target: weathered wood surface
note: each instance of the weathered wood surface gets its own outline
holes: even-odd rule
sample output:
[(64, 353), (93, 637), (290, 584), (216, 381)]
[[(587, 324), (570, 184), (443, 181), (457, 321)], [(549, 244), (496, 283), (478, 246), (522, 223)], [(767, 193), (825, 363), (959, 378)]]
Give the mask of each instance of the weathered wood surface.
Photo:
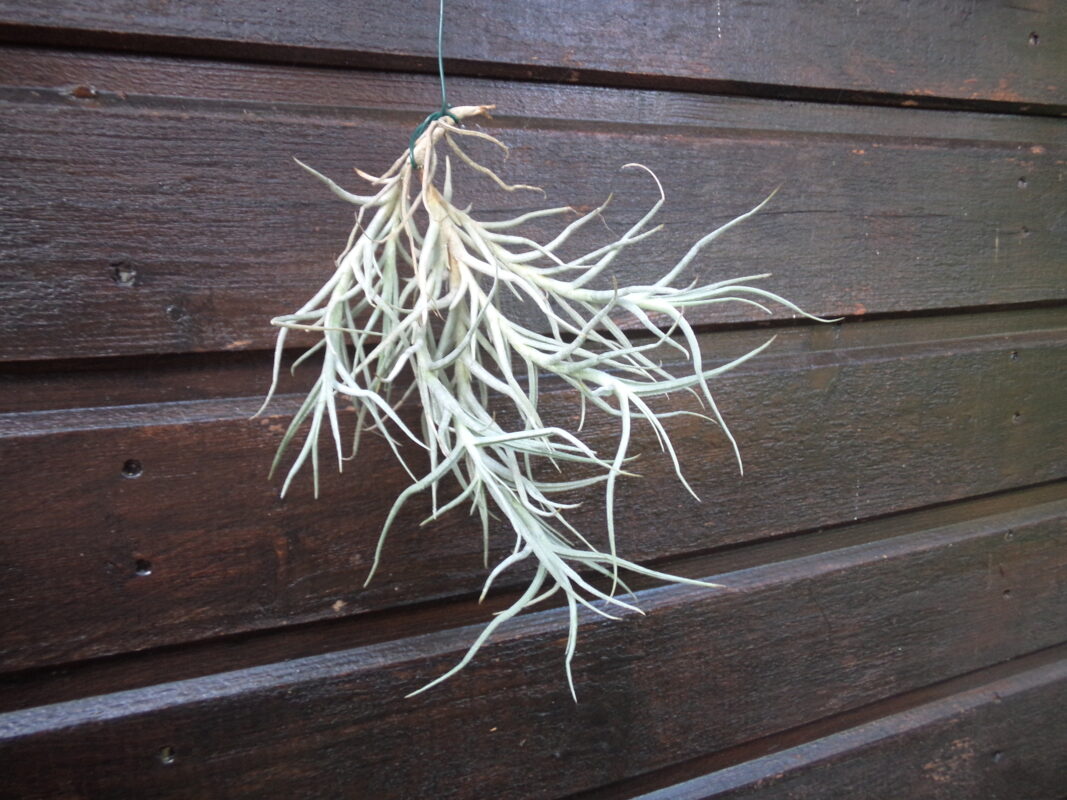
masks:
[[(196, 402), (265, 396), (273, 365), (273, 355), (262, 351), (239, 351), (230, 353), (202, 353), (88, 360), (52, 360), (6, 363), (0, 371), (0, 415), (4, 415), (3, 429), (7, 434), (20, 425), (16, 420), (23, 419), (30, 428), (33, 421), (46, 419), (38, 412), (63, 411), (79, 416), (79, 409), (104, 409), (84, 413), (74, 427), (84, 427), (86, 419), (115, 420), (108, 408), (120, 406), (150, 406), (161, 403)], [(283, 368), (286, 372), (285, 392), (294, 393), (309, 389), (315, 378), (312, 370), (303, 369), (292, 375), (288, 371), (296, 355), (290, 353), (283, 356)], [(37, 412), (38, 416), (5, 416), (18, 412)]]
[[(208, 101), (303, 114), (328, 109), (330, 114), (357, 119), (369, 109), (408, 112), (420, 118), (440, 100), (437, 76), (401, 72), (344, 70), (303, 66), (180, 59), (156, 56), (0, 46), (2, 86), (48, 92), (56, 89), (88, 105), (134, 99), (143, 104), (165, 100)], [(454, 76), (448, 79), (449, 98), (454, 104), (496, 103), (498, 117), (583, 121), (632, 126), (660, 125), (907, 137), (1048, 143), (1060, 141), (1061, 120), (1051, 117), (979, 113), (932, 114), (911, 109), (840, 103), (828, 104), (781, 100), (769, 105), (759, 98), (642, 88), (623, 91), (594, 86), (513, 80), (487, 80)]]
[[(448, 599), (442, 602), (397, 607), (378, 613), (348, 615), (312, 624), (280, 627), (171, 647), (156, 648), (115, 657), (68, 662), (55, 667), (0, 674), (0, 713), (156, 685), (164, 675), (167, 683), (371, 645), (469, 625), (483, 625), (493, 610), (504, 607), (516, 597), (515, 589), (494, 593), (481, 604), (474, 595)], [(705, 554), (690, 555), (661, 564), (672, 572), (692, 577), (732, 573), (914, 534), (955, 525), (974, 525), (993, 517), (1005, 519), (1029, 508), (1067, 501), (1067, 482), (1059, 481), (1015, 491), (1009, 491), (833, 527), (796, 536), (777, 537), (740, 547), (719, 548)], [(813, 722), (782, 736), (761, 739), (754, 747), (743, 743), (744, 758), (736, 757), (737, 746), (669, 768), (666, 780), (657, 771), (640, 779), (645, 789), (662, 787), (708, 773), (712, 768), (708, 763), (729, 765), (850, 727), (840, 721), (856, 716), (851, 714)], [(850, 725), (902, 708), (894, 699), (888, 712), (860, 712)], [(941, 696), (955, 692), (953, 683), (938, 685)], [(637, 580), (633, 585), (638, 589), (655, 587), (656, 582)]]
[[(250, 422), (259, 398), (236, 398), (156, 405), (4, 415), (8, 435), (0, 440), (3, 483), (11, 493), (2, 627), (7, 669), (23, 668), (255, 629), (353, 614), (477, 591), (484, 577), (480, 537), (463, 510), (423, 529), (417, 524), (429, 514), (428, 499), (418, 498), (400, 515), (375, 582), (361, 590), (378, 532), (393, 500), (409, 482), (386, 447), (371, 440), (345, 475), (328, 474), (317, 503), (305, 478), (283, 502), (264, 474), (288, 417), (278, 411)], [(959, 326), (956, 340), (936, 341), (936, 324), (922, 332), (922, 324), (868, 323), (859, 328), (808, 326), (782, 331), (772, 355), (761, 357), (717, 382), (718, 399), (746, 455), (746, 475), (741, 477), (722, 437), (700, 419), (679, 417), (671, 427), (700, 504), (687, 497), (648, 430), (638, 434), (642, 478), (619, 485), (620, 547), (635, 560), (655, 560), (1067, 477), (1067, 441), (1057, 435), (1064, 425), (1065, 349), (1062, 313), (1051, 311), (1003, 315), (1000, 334), (984, 317)], [(706, 345), (740, 353), (765, 335), (748, 331), (705, 336)], [(593, 491), (572, 519), (596, 538), (602, 530), (602, 505)], [(546, 419), (574, 419), (575, 398), (545, 386)], [(610, 449), (614, 421), (591, 417), (587, 433), (593, 446)], [(503, 532), (495, 539), (493, 557), (500, 558), (514, 539)], [(144, 471), (133, 480), (122, 473), (129, 459)], [(1059, 328), (1024, 332), (1023, 325), (1048, 326), (1058, 322)], [(138, 575), (139, 561), (151, 565), (151, 575)], [(130, 618), (151, 619), (152, 625), (128, 625)], [(51, 501), (42, 507), (40, 486), (46, 486)]]
[(13, 786), (26, 787), (28, 798), (73, 794), (191, 797), (190, 788), (209, 786), (223, 796), (512, 797), (556, 797), (779, 731), (1057, 643), (1067, 635), (1062, 578), (1067, 561), (1067, 506), (1061, 502), (717, 576), (731, 588), (722, 592), (675, 586), (641, 593), (647, 615), (616, 623), (583, 617), (584, 647), (576, 660), (579, 705), (569, 702), (559, 663), (566, 613), (560, 609), (527, 615), (482, 652), (476, 681), (455, 680), (411, 700), (400, 697), (457, 659), (473, 631), (460, 629), (280, 664), (0, 715), (0, 747)]
[[(447, 52), (452, 103), (498, 103), (487, 129), (513, 146), (504, 177), (544, 183), (550, 196), (501, 196), (471, 179), (470, 196), (489, 217), (556, 203), (591, 208), (615, 191), (596, 244), (633, 221), (655, 197), (647, 180), (617, 167), (638, 160), (657, 170), (667, 189), (666, 230), (617, 271), (623, 282), (657, 275), (697, 236), (783, 186), (770, 208), (717, 243), (696, 270), (707, 279), (774, 271), (766, 286), (844, 323), (816, 326), (780, 310), (766, 323), (736, 309), (693, 318), (713, 364), (778, 333), (773, 349), (717, 383), (717, 396), (746, 457), (741, 479), (721, 433), (694, 419), (671, 425), (689, 477), (705, 502), (692, 502), (644, 431), (639, 479), (619, 486), (619, 544), (623, 554), (681, 575), (721, 579), (722, 592), (634, 582), (647, 617), (582, 618), (573, 706), (562, 673), (565, 611), (552, 604), (512, 622), (461, 676), (411, 701), (401, 696), (453, 665), (492, 613), (512, 600), (524, 576), (504, 580), (481, 607), (480, 534), (461, 513), (419, 530), (427, 505), (417, 500), (398, 522), (375, 583), (361, 588), (378, 530), (405, 477), (373, 440), (344, 475), (327, 474), (319, 502), (304, 479), (283, 502), (265, 473), (284, 424), (314, 371), (304, 368), (262, 420), (250, 421), (269, 376), (270, 317), (295, 306), (320, 284), (351, 224), (351, 212), (288, 161), (293, 154), (355, 187), (350, 166), (383, 169), (438, 99), (432, 54), (436, 3), (402, 6), (57, 0), (41, 5), (0, 0), (0, 478), (5, 519), (0, 539), (0, 797), (628, 797), (658, 789), (661, 797), (999, 797), (1062, 800), (1067, 629), (1067, 134), (1067, 10), (1056, 3), (765, 3), (752, 0), (492, 4), (482, 0), (448, 0)], [(573, 519), (596, 538), (604, 521), (594, 492)], [(549, 413), (574, 422), (572, 397), (545, 385)], [(612, 425), (590, 419), (593, 444), (609, 447)], [(495, 531), (494, 558), (512, 538)]]
[[(540, 0), (502, 5), (491, 0), (449, 0), (445, 44), (449, 73), (622, 84), (629, 86), (674, 84), (700, 90), (843, 97), (891, 94), (900, 102), (920, 102), (931, 97), (967, 101), (997, 101), (1024, 108), (1034, 105), (1067, 106), (1065, 51), (1059, 46), (1067, 35), (1067, 12), (1054, 0), (1039, 0), (1024, 6), (959, 0), (902, 7), (892, 0), (845, 4), (827, 0), (798, 4), (732, 0), (662, 0), (633, 4), (580, 0)], [(6, 0), (0, 4), (0, 33), (6, 40), (177, 53), (188, 55), (344, 65), (348, 67), (431, 70), (436, 49), (436, 3), (425, 2), (399, 8), (369, 0), (342, 5), (320, 1), (283, 6), (219, 0), (147, 3), (142, 0), (57, 0), (43, 5)]]
[[(395, 158), (426, 108), (406, 99), (402, 113), (375, 100), (370, 108), (307, 106), (320, 78), (294, 70), (234, 68), (200, 75), (197, 67), (172, 65), (151, 84), (142, 70), (127, 78), (127, 59), (90, 58), (75, 62), (38, 55), (12, 76), (34, 88), (8, 92), (0, 103), (5, 153), (0, 184), (10, 190), (0, 230), (0, 273), (3, 277), (0, 359), (20, 360), (168, 352), (261, 349), (272, 343), (271, 317), (299, 306), (326, 277), (351, 225), (351, 210), (290, 162), (295, 153), (343, 182), (352, 164), (379, 171)], [(1067, 298), (1063, 253), (1067, 248), (1067, 184), (1060, 180), (1067, 153), (1057, 122), (1040, 120), (1027, 129), (1013, 128), (988, 115), (959, 116), (934, 135), (923, 128), (927, 113), (883, 108), (820, 127), (823, 105), (794, 106), (788, 113), (798, 130), (784, 131), (776, 103), (686, 107), (681, 96), (652, 98), (668, 108), (669, 127), (636, 115), (612, 91), (507, 84), (500, 99), (503, 115), (489, 128), (513, 146), (505, 176), (552, 186), (549, 198), (502, 196), (474, 180), (475, 200), (488, 216), (550, 204), (594, 207), (613, 189), (617, 196), (605, 219), (614, 230), (640, 217), (656, 197), (647, 176), (617, 170), (633, 160), (657, 170), (670, 196), (661, 218), (667, 229), (618, 264), (619, 282), (644, 281), (666, 270), (698, 236), (754, 205), (778, 184), (784, 185), (770, 208), (718, 241), (692, 272), (707, 279), (774, 272), (763, 284), (816, 313), (843, 316), (1042, 302)], [(266, 100), (216, 99), (237, 82), (280, 93), (284, 102)], [(757, 312), (738, 305), (693, 316), (697, 322), (752, 320)], [(571, 90), (594, 121), (568, 119), (559, 112)], [(355, 94), (392, 93), (390, 80), (379, 76)], [(86, 98), (64, 81), (74, 73), (98, 95)], [(610, 233), (595, 224), (583, 242), (598, 247)]]
[(1061, 800), (1067, 783), (1067, 714), (1067, 661), (1058, 660), (833, 735), (681, 784), (639, 796), (641, 800), (819, 800), (830, 795), (890, 800), (905, 797), (920, 800), (955, 800), (962, 797), (1032, 800)]

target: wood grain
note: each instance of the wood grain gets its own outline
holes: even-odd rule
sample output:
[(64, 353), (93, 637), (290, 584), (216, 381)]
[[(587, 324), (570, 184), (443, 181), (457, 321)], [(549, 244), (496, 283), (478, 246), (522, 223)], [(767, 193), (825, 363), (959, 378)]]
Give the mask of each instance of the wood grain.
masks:
[[(872, 0), (857, 7), (821, 0), (800, 6), (741, 0), (711, 3), (700, 0), (661, 0), (637, 4), (544, 0), (501, 6), (488, 0), (451, 0), (448, 5), (445, 46), (448, 73), (621, 84), (629, 86), (672, 85), (701, 90), (787, 95), (798, 93), (858, 100), (889, 93), (898, 102), (940, 98), (1007, 103), (1016, 108), (1035, 105), (1066, 106), (1064, 51), (1056, 46), (1067, 34), (1067, 14), (1052, 0), (1020, 6), (958, 2), (903, 7), (891, 0)], [(61, 0), (42, 6), (7, 0), (0, 5), (0, 31), (8, 41), (40, 42), (205, 56), (430, 71), (436, 49), (436, 4), (420, 3), (403, 11), (367, 1), (342, 6), (319, 1), (289, 6), (250, 5), (233, 0), (146, 4), (137, 0)]]
[[(423, 635), (443, 629), (482, 624), (492, 612), (513, 602), (517, 589), (493, 593), (481, 604), (475, 596), (413, 606), (401, 606), (378, 613), (348, 615), (309, 624), (282, 627), (184, 644), (0, 675), (0, 713), (156, 685), (164, 675), (167, 681), (185, 680)], [(1067, 500), (1067, 482), (1059, 481), (846, 524), (797, 536), (787, 536), (668, 561), (660, 565), (676, 574), (693, 577), (736, 572), (955, 525), (974, 525), (989, 517), (1007, 518), (1031, 508)], [(837, 732), (875, 718), (977, 686), (984, 681), (969, 676), (852, 712), (820, 720), (782, 734), (735, 746), (641, 777), (641, 791), (656, 789), (700, 776), (709, 772)], [(1027, 663), (1046, 663), (1055, 648), (1027, 658)], [(613, 797), (609, 789), (607, 795), (594, 789), (589, 800), (603, 800)], [(636, 581), (635, 588), (654, 587), (656, 583)], [(550, 598), (544, 607), (559, 607), (559, 603)]]
[[(386, 448), (370, 442), (355, 474), (326, 474), (320, 500), (314, 502), (306, 479), (282, 502), (264, 473), (287, 418), (281, 409), (260, 420), (248, 421), (259, 399), (237, 398), (156, 405), (7, 415), (9, 435), (2, 440), (4, 482), (11, 494), (5, 553), (4, 664), (15, 669), (368, 611), (474, 592), (483, 580), (479, 536), (461, 511), (425, 529), (417, 526), (429, 511), (423, 498), (404, 511), (386, 549), (383, 569), (368, 589), (360, 590), (381, 522), (406, 480)], [(627, 556), (646, 562), (1063, 478), (1067, 473), (1067, 444), (1062, 437), (1065, 348), (1061, 329), (1023, 334), (994, 333), (925, 344), (886, 341), (892, 330), (922, 341), (922, 326), (889, 323), (852, 326), (806, 326), (782, 332), (775, 351), (716, 384), (720, 403), (746, 455), (746, 475), (741, 478), (723, 440), (703, 422), (681, 417), (671, 430), (702, 504), (687, 498), (647, 430), (636, 440), (643, 478), (620, 484), (620, 547)], [(755, 331), (705, 336), (708, 351), (738, 352), (759, 341)], [(572, 518), (594, 538), (600, 537), (603, 509), (594, 496)], [(570, 395), (545, 389), (546, 419), (575, 416)], [(589, 420), (592, 446), (610, 442), (615, 429), (605, 420)], [(133, 480), (122, 475), (125, 462), (136, 460), (144, 472)], [(493, 545), (497, 558), (513, 539), (502, 532)], [(137, 575), (138, 560), (151, 564), (151, 575)], [(41, 507), (40, 486), (47, 486), (51, 502)], [(835, 329), (847, 338), (834, 350)], [(1058, 311), (1038, 316), (1048, 324)]]
[[(402, 113), (380, 106), (358, 110), (198, 98), (207, 79), (188, 66), (173, 76), (179, 97), (125, 95), (123, 60), (96, 59), (85, 79), (99, 97), (79, 98), (68, 88), (20, 89), (0, 103), (8, 159), (0, 170), (0, 184), (11, 189), (0, 234), (3, 360), (24, 360), (266, 348), (273, 342), (269, 318), (296, 307), (323, 282), (351, 224), (351, 211), (291, 164), (295, 153), (342, 180), (353, 163), (378, 171), (396, 156), (423, 110)], [(546, 104), (545, 90), (513, 85), (511, 114), (491, 127), (513, 147), (504, 176), (527, 182), (533, 175), (550, 190), (548, 200), (498, 196), (473, 180), (468, 184), (488, 217), (550, 203), (594, 207), (613, 189), (617, 198), (605, 221), (615, 231), (636, 220), (654, 198), (647, 178), (617, 171), (621, 164), (638, 161), (658, 171), (671, 197), (661, 217), (667, 228), (615, 271), (619, 282), (644, 281), (670, 267), (697, 236), (757, 203), (778, 184), (785, 184), (769, 209), (722, 239), (693, 272), (706, 278), (775, 272), (764, 284), (817, 313), (845, 316), (1063, 301), (1067, 293), (1061, 254), (1067, 249), (1067, 228), (1059, 211), (1067, 200), (1067, 185), (1058, 179), (1067, 152), (1057, 128), (1033, 128), (1039, 140), (1021, 141), (991, 122), (972, 140), (962, 119), (949, 139), (919, 138), (920, 116), (907, 136), (895, 109), (845, 124), (849, 134), (814, 131), (799, 118), (821, 119), (821, 105), (791, 112), (799, 131), (781, 130), (774, 104), (721, 111), (715, 122), (666, 127), (632, 122), (632, 110), (607, 104), (599, 116), (616, 115), (611, 123), (520, 116), (527, 94)], [(753, 320), (752, 310), (725, 308), (693, 317), (699, 323)], [(595, 225), (581, 244), (600, 245), (609, 232)], [(566, 105), (569, 87), (555, 87), (557, 105)], [(315, 97), (315, 78), (302, 83), (308, 97)], [(290, 97), (300, 75), (289, 70)]]
[[(0, 46), (0, 84), (8, 89), (29, 88), (46, 101), (54, 91), (88, 106), (131, 102), (142, 106), (181, 99), (189, 109), (211, 102), (300, 114), (326, 109), (333, 115), (356, 119), (371, 109), (406, 112), (420, 118), (440, 100), (437, 76), (376, 70), (354, 70), (111, 53)], [(819, 103), (779, 100), (771, 104), (752, 97), (635, 88), (626, 90), (571, 84), (455, 77), (448, 80), (449, 98), (456, 104), (496, 103), (495, 117), (504, 120), (526, 118), (625, 125), (627, 129), (661, 126), (844, 134), (999, 142), (1060, 143), (1063, 122), (1057, 118), (957, 111), (950, 114), (932, 114), (910, 107), (893, 108), (843, 103)]]
[(1062, 756), (1067, 743), (1067, 718), (1061, 712), (1067, 701), (1067, 661), (1060, 660), (805, 744), (666, 789), (640, 795), (640, 800), (811, 800), (832, 795), (890, 800), (905, 797), (921, 800), (945, 800), (967, 796), (1027, 800), (1059, 800), (1067, 783), (1067, 765)]
[(313, 796), (553, 798), (843, 711), (1062, 641), (1067, 631), (1062, 610), (1066, 506), (1063, 502), (720, 576), (731, 588), (720, 593), (680, 587), (651, 590), (641, 597), (648, 614), (618, 624), (583, 617), (583, 645), (577, 661), (580, 703), (569, 702), (558, 664), (565, 612), (554, 610), (525, 616), (482, 653), (475, 680), (456, 680), (409, 701), (399, 697), (456, 659), (473, 631), (463, 629), (263, 667), (0, 715), (0, 750), (9, 766), (9, 783), (36, 797), (61, 794), (189, 796), (190, 787), (211, 786), (226, 797)]
[[(266, 473), (275, 445), (314, 373), (305, 367), (261, 419), (250, 420), (270, 375), (271, 316), (293, 309), (324, 281), (353, 216), (289, 160), (295, 155), (353, 188), (352, 166), (383, 170), (438, 99), (434, 45), (437, 4), (238, 3), (233, 0), (56, 0), (43, 4), (0, 0), (0, 495), (0, 798), (620, 798), (1004, 798), (1064, 800), (1067, 684), (1067, 154), (1067, 8), (1057, 2), (653, 0), (644, 3), (448, 0), (445, 49), (452, 103), (497, 103), (496, 118), (478, 124), (511, 145), (510, 159), (477, 149), (507, 180), (542, 183), (548, 196), (501, 195), (471, 175), (459, 183), (479, 213), (492, 219), (552, 204), (591, 209), (614, 191), (613, 205), (573, 251), (617, 237), (656, 197), (648, 179), (618, 166), (637, 161), (657, 170), (668, 192), (664, 231), (615, 270), (619, 282), (645, 282), (667, 269), (696, 237), (781, 188), (769, 208), (716, 243), (692, 277), (774, 273), (763, 285), (842, 323), (830, 325), (730, 308), (692, 316), (710, 367), (777, 335), (773, 347), (713, 387), (746, 459), (741, 478), (722, 433), (694, 418), (675, 418), (670, 430), (701, 503), (687, 496), (647, 430), (637, 434), (639, 478), (621, 483), (617, 499), (620, 553), (678, 575), (720, 580), (723, 591), (633, 582), (644, 616), (582, 617), (573, 705), (562, 672), (567, 617), (557, 598), (509, 623), (460, 676), (410, 701), (402, 696), (454, 665), (492, 614), (514, 600), (527, 575), (502, 578), (482, 605), (481, 535), (462, 512), (422, 528), (429, 501), (420, 497), (398, 519), (375, 582), (361, 589), (382, 520), (408, 479), (375, 438), (341, 476), (327, 468), (319, 501), (305, 475), (283, 501)], [(547, 418), (576, 426), (575, 398), (559, 384), (542, 384)], [(591, 492), (572, 518), (595, 542), (603, 540), (603, 502)], [(595, 416), (584, 431), (596, 448), (610, 450), (617, 431)], [(495, 526), (491, 559), (501, 558), (514, 535)]]

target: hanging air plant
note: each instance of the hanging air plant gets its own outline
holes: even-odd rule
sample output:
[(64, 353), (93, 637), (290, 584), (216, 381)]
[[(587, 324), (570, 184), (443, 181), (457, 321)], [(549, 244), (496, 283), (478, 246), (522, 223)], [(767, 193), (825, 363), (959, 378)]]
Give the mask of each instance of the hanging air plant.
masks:
[[(430, 116), (405, 153), (380, 177), (358, 172), (374, 189), (369, 195), (355, 195), (301, 163), (339, 197), (357, 206), (356, 222), (335, 272), (303, 308), (272, 320), (280, 328), (271, 394), (275, 391), (286, 334), (291, 330), (310, 331), (321, 337), (296, 363), (319, 356), (320, 376), (288, 428), (273, 464), (277, 467), (301, 430), (307, 432), (284, 481), (283, 495), (308, 461), (318, 495), (319, 441), (326, 428), (334, 442), (339, 467), (346, 460), (338, 404), (351, 403), (357, 411), (353, 457), (363, 434), (373, 430), (384, 438), (413, 482), (396, 500), (384, 524), (367, 582), (377, 569), (387, 535), (401, 508), (419, 492), (429, 492), (432, 510), (428, 522), (461, 505), (479, 517), (487, 560), (491, 517), (504, 517), (516, 537), (510, 554), (487, 573), (482, 597), (501, 573), (528, 559), (537, 567), (529, 585), (516, 601), (490, 621), (457, 665), (416, 692), (420, 692), (460, 671), (501, 624), (560, 591), (570, 612), (565, 661), (568, 684), (574, 694), (571, 666), (577, 639), (579, 605), (612, 619), (611, 610), (640, 610), (617, 595), (623, 571), (707, 588), (717, 585), (664, 574), (619, 557), (616, 550), (614, 499), (617, 480), (627, 473), (633, 424), (647, 422), (688, 490), (664, 419), (688, 411), (654, 411), (647, 398), (685, 390), (694, 391), (740, 455), (710, 392), (709, 381), (761, 352), (771, 341), (724, 365), (705, 370), (696, 334), (685, 318), (686, 309), (727, 302), (745, 303), (765, 310), (768, 301), (810, 317), (786, 299), (748, 284), (765, 274), (701, 285), (673, 286), (702, 249), (725, 231), (755, 213), (762, 204), (702, 237), (661, 278), (647, 285), (591, 289), (591, 285), (627, 248), (660, 230), (649, 224), (665, 200), (661, 185), (648, 169), (659, 190), (659, 200), (620, 238), (574, 259), (564, 260), (558, 248), (602, 211), (603, 206), (566, 224), (555, 238), (542, 245), (519, 232), (530, 220), (574, 213), (569, 207), (540, 210), (505, 221), (485, 222), (453, 204), (453, 158), (511, 192), (533, 187), (510, 186), (464, 151), (461, 140), (477, 138), (504, 147), (495, 137), (457, 124), (487, 112), (492, 106), (464, 106)], [(582, 423), (574, 431), (542, 418), (539, 385), (544, 375), (569, 383), (580, 400), (582, 422), (589, 407), (618, 419), (618, 438), (610, 452), (600, 453), (581, 438)], [(568, 505), (557, 498), (596, 485), (603, 485), (608, 547), (601, 551), (566, 520)], [(499, 301), (506, 292), (539, 309), (544, 324), (530, 328), (505, 314)], [(672, 375), (653, 359), (653, 351), (665, 345), (683, 354), (690, 367), (685, 375)], [(405, 459), (401, 446), (409, 442), (429, 454), (429, 470), (420, 476)], [(415, 431), (398, 416), (397, 407), (415, 396), (421, 409), (421, 425)], [(644, 338), (633, 338), (612, 317), (623, 314), (639, 322)], [(545, 478), (545, 463), (555, 467), (554, 478)], [(455, 487), (453, 496), (443, 497), (444, 485)], [(566, 477), (570, 467), (582, 477)]]

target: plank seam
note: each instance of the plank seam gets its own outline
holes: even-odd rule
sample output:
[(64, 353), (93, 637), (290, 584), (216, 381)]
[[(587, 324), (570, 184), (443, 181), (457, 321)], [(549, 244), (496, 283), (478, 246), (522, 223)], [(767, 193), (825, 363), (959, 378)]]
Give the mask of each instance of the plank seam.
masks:
[[(490, 62), (450, 58), (444, 60), (446, 72), (451, 76), (630, 89), (648, 89), (744, 97), (791, 102), (799, 101), (831, 106), (838, 105), (899, 107), (952, 112), (976, 112), (1020, 116), (1067, 117), (1067, 105), (907, 94), (845, 88), (827, 88), (655, 74), (628, 73), (537, 64)], [(99, 52), (130, 53), (270, 65), (343, 66), (362, 70), (391, 71), (415, 74), (434, 74), (437, 66), (432, 56), (402, 55), (228, 40), (142, 33), (114, 33), (85, 28), (0, 23), (0, 44), (44, 46)]]

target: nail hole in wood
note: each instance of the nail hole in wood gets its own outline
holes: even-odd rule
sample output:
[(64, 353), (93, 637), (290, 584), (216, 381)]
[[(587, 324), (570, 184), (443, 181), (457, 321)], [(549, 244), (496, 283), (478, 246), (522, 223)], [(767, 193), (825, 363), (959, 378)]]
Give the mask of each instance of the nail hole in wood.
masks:
[(1028, 42), (1030, 46), (1036, 46), (1039, 44), (1040, 40), (1039, 34), (1036, 32), (1031, 32), (1028, 38)]
[(141, 476), (143, 472), (143, 466), (137, 459), (130, 459), (123, 463), (121, 474), (127, 478), (136, 478)]
[(142, 559), (137, 559), (135, 562), (135, 574), (138, 576), (149, 576), (152, 572), (152, 565), (148, 560)]
[(128, 288), (136, 285), (137, 276), (137, 272), (126, 260), (112, 260), (109, 265), (111, 278), (117, 285)]
[(165, 765), (170, 765), (175, 763), (176, 755), (173, 747), (169, 746), (164, 746), (157, 752), (157, 757), (160, 762)]

